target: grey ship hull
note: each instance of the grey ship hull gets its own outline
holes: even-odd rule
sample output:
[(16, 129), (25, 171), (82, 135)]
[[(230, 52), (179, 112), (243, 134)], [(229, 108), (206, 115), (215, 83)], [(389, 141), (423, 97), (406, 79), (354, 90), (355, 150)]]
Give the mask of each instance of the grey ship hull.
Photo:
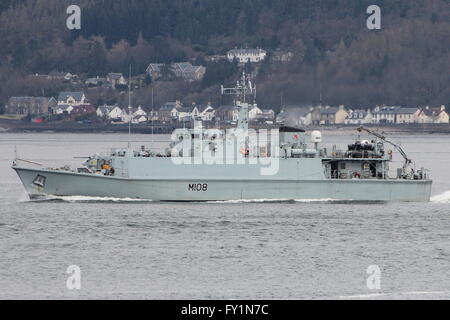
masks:
[[(374, 179), (375, 180), (351, 179), (342, 180), (336, 179), (313, 179), (278, 177), (273, 177), (253, 179), (245, 176), (241, 178), (232, 177), (180, 178), (140, 178), (114, 177), (45, 169), (36, 169), (14, 166), (13, 168), (17, 173), (30, 197), (47, 196), (77, 196), (146, 199), (156, 201), (215, 201), (238, 200), (329, 200), (356, 201), (384, 201), (427, 202), (430, 198), (432, 181), (428, 180)], [(37, 175), (45, 177), (45, 184), (41, 186), (35, 183)]]

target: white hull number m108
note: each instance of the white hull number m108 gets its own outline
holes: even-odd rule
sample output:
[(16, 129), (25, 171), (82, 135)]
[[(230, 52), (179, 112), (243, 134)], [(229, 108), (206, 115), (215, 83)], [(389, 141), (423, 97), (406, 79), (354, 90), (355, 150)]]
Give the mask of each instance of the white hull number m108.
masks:
[(198, 191), (198, 192), (202, 191), (204, 192), (208, 190), (208, 184), (189, 184), (188, 189), (188, 191)]

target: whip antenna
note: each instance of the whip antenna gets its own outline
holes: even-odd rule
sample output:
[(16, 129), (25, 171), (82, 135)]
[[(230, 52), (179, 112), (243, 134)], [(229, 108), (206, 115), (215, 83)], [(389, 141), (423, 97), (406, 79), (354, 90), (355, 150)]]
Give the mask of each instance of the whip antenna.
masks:
[(131, 65), (130, 63), (129, 70), (129, 75), (128, 94), (128, 115), (129, 117), (128, 122), (128, 149), (131, 149)]

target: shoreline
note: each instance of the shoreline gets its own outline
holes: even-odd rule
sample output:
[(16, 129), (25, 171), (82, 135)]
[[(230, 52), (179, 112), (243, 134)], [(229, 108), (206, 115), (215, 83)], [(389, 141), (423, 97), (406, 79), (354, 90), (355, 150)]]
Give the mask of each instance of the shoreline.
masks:
[[(118, 124), (96, 123), (91, 124), (72, 122), (50, 123), (35, 123), (25, 122), (18, 120), (10, 120), (0, 119), (0, 133), (19, 133), (24, 132), (47, 133), (128, 133), (128, 124)], [(392, 124), (388, 125), (364, 124), (363, 126), (382, 133), (397, 134), (446, 134), (450, 135), (450, 124)], [(184, 128), (181, 124), (169, 124), (171, 125), (156, 124), (152, 126), (148, 124), (142, 125), (132, 125), (132, 129), (133, 133), (148, 134), (170, 134), (176, 129)], [(354, 133), (359, 125), (340, 125), (318, 126), (306, 126), (301, 128), (310, 132), (314, 130), (318, 130), (329, 133)], [(254, 125), (250, 124), (250, 127), (256, 129), (272, 129), (280, 126), (268, 125)], [(223, 129), (232, 127), (231, 125), (219, 126)], [(206, 130), (214, 126), (205, 126)]]

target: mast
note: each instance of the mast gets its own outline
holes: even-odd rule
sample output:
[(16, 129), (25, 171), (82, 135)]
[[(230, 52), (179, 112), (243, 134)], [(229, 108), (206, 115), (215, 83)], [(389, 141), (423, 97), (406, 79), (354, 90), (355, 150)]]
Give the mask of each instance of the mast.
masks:
[(151, 118), (151, 130), (152, 138), (151, 136), (152, 141), (152, 145), (154, 141), (153, 134), (154, 136), (154, 125), (153, 121), (154, 113), (154, 87), (152, 87), (152, 101)]
[(248, 130), (248, 117), (249, 105), (246, 101), (246, 95), (256, 95), (256, 85), (252, 84), (250, 76), (248, 75), (244, 71), (241, 79), (237, 81), (236, 86), (232, 88), (225, 88), (222, 84), (221, 89), (222, 95), (232, 95), (237, 96), (238, 99), (236, 103), (237, 106), (240, 107), (239, 116), (237, 127), (237, 129), (242, 129), (246, 131)]
[(128, 149), (131, 149), (131, 65), (130, 63), (129, 70), (129, 76), (128, 95), (128, 113), (129, 117), (128, 126)]

